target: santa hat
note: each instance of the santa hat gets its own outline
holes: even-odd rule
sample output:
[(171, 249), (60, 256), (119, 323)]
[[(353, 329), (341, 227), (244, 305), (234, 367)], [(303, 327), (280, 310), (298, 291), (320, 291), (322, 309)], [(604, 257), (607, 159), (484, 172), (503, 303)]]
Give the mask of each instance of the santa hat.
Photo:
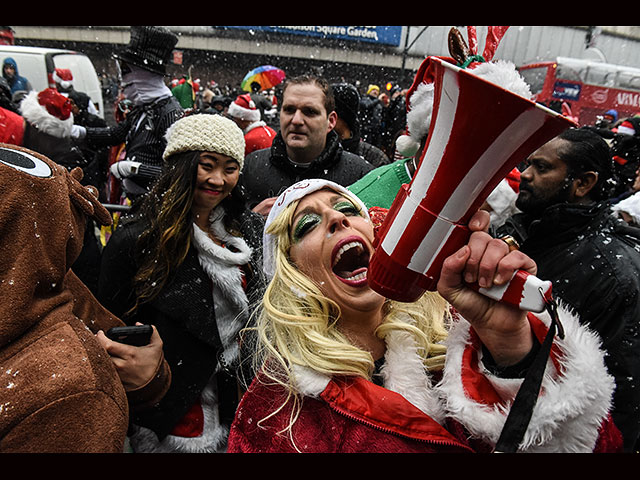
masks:
[(519, 193), (519, 191), (521, 180), (521, 172), (515, 167), (507, 176), (505, 180), (515, 193)]
[(61, 86), (64, 90), (71, 88), (73, 85), (73, 76), (71, 70), (68, 69), (56, 68), (53, 75), (54, 81)]
[(323, 189), (330, 189), (347, 197), (357, 206), (358, 206), (368, 220), (371, 221), (367, 207), (359, 198), (342, 186), (333, 182), (322, 179), (311, 179), (301, 181), (287, 188), (277, 199), (274, 203), (265, 223), (263, 237), (263, 270), (268, 279), (271, 280), (275, 273), (276, 244), (277, 240), (274, 235), (266, 233), (273, 221), (292, 203), (305, 197), (310, 194)]
[(228, 114), (233, 117), (242, 120), (253, 122), (259, 121), (261, 118), (260, 112), (251, 98), (250, 94), (244, 94), (237, 97), (230, 105), (228, 110)]
[(24, 119), (39, 130), (48, 134), (64, 138), (69, 136), (74, 122), (72, 111), (72, 104), (70, 100), (53, 88), (48, 88), (40, 92), (31, 91), (20, 104), (20, 110)]
[(620, 134), (634, 136), (637, 132), (633, 124), (633, 123), (628, 120), (624, 120), (617, 128), (617, 133)]
[(532, 97), (529, 86), (517, 71), (514, 63), (503, 61), (492, 61), (495, 52), (508, 27), (500, 26), (489, 28), (484, 51), (482, 56), (477, 55), (477, 45), (475, 27), (468, 27), (469, 46), (467, 46), (459, 31), (455, 28), (451, 29), (449, 36), (449, 47), (452, 57), (428, 57), (420, 66), (413, 83), (407, 94), (407, 132), (398, 138), (396, 144), (397, 152), (401, 155), (408, 158), (415, 156), (429, 131), (433, 109), (434, 89), (434, 83), (433, 58), (438, 58), (467, 69), (483, 79), (528, 99)]

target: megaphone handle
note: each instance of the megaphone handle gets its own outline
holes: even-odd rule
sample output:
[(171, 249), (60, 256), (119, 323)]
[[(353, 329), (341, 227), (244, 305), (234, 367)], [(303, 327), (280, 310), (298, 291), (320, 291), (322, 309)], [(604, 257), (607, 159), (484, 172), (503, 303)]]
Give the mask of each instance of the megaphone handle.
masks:
[(552, 282), (548, 281), (543, 281), (533, 275), (522, 270), (518, 270), (507, 284), (500, 286), (495, 286), (488, 288), (482, 288), (476, 283), (469, 285), (469, 287), (486, 296), (496, 301), (509, 304), (526, 311), (537, 313), (543, 312), (546, 307), (545, 299), (551, 298)]

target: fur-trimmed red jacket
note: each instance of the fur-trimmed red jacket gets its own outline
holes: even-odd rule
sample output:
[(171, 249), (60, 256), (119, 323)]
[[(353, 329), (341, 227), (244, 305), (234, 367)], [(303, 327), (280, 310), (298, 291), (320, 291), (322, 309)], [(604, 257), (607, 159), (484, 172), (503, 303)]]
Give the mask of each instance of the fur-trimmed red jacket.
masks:
[(270, 127), (263, 121), (259, 121), (249, 125), (244, 131), (245, 145), (245, 156), (255, 151), (263, 149), (270, 148), (277, 133), (274, 129)]
[[(458, 317), (449, 336), (446, 363), (439, 382), (423, 369), (413, 338), (403, 332), (393, 332), (386, 337), (387, 349), (383, 370), (384, 388), (362, 378), (330, 378), (306, 368), (295, 369), (295, 384), (303, 395), (302, 408), (291, 431), (286, 430), (290, 420), (292, 401), (274, 414), (287, 397), (284, 389), (258, 376), (241, 401), (230, 434), (228, 451), (234, 453), (302, 452), (319, 453), (376, 453), (410, 452), (437, 453), (491, 452), (499, 437), (512, 401), (522, 380), (497, 378), (483, 366), (481, 344), (469, 324)], [(621, 436), (609, 417), (613, 382), (604, 365), (598, 337), (580, 325), (575, 317), (562, 309), (560, 313), (565, 331), (565, 339), (556, 339), (543, 381), (542, 391), (519, 451), (534, 452), (618, 452), (621, 447)], [(546, 334), (549, 318), (545, 315), (529, 317), (534, 332), (541, 342)]]

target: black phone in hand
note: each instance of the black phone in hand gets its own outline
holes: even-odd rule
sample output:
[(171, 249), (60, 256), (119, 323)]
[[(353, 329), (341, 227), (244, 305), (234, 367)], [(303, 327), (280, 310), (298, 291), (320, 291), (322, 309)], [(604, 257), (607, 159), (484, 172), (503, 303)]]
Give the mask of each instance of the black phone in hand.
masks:
[(150, 325), (138, 325), (132, 326), (114, 327), (107, 331), (106, 336), (113, 341), (133, 346), (144, 346), (149, 344), (153, 330)]

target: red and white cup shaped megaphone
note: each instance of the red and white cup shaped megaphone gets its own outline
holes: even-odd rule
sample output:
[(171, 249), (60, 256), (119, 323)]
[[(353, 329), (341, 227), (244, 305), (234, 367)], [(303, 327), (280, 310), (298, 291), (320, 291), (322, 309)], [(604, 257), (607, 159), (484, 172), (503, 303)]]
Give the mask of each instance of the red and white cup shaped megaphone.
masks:
[[(388, 298), (402, 302), (415, 302), (426, 292), (436, 290), (444, 260), (467, 243), (471, 233), (466, 225), (501, 180), (532, 152), (574, 124), (568, 119), (530, 100), (507, 90), (437, 57), (431, 57), (434, 76), (434, 98), (432, 118), (427, 141), (418, 167), (410, 184), (402, 185), (377, 236), (376, 248), (369, 265), (368, 279), (371, 288)], [(496, 300), (513, 304), (524, 310), (539, 312), (545, 308), (544, 298), (550, 296), (551, 284), (521, 271), (503, 288), (479, 289), (481, 293)]]

